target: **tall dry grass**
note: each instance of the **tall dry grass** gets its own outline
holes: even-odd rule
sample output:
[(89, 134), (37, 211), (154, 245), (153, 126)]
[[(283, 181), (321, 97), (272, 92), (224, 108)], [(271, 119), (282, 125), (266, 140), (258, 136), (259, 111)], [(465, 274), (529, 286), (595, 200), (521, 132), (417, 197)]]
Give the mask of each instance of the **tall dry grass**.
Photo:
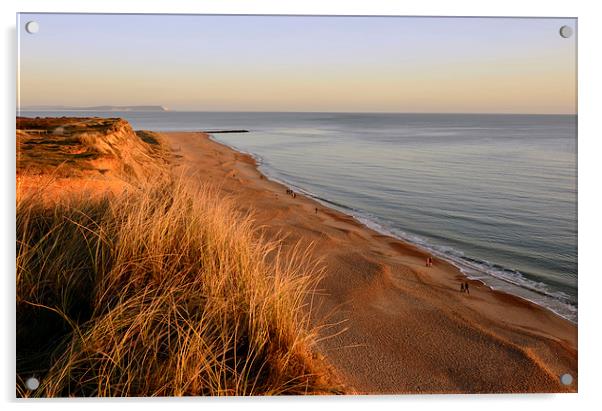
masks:
[[(255, 395), (329, 393), (338, 391), (323, 361), (314, 351), (315, 333), (308, 321), (308, 302), (319, 273), (312, 264), (307, 269), (307, 253), (297, 248), (285, 255), (277, 243), (261, 237), (249, 216), (241, 215), (229, 200), (206, 188), (191, 188), (179, 181), (151, 184), (112, 197), (94, 198), (66, 198), (50, 204), (41, 197), (43, 193), (28, 193), (17, 200), (17, 395), (46, 397), (81, 396)], [(23, 380), (35, 375), (42, 383), (33, 393), (25, 390)]]

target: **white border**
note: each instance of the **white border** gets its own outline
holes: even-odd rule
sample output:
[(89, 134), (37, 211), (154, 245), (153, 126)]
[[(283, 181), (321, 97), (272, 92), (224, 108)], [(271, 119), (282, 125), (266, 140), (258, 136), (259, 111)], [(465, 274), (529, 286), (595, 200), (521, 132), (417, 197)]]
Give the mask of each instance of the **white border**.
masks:
[(363, 409), (370, 406), (436, 410), (474, 409), (505, 410), (511, 408), (544, 407), (551, 410), (579, 409), (601, 403), (600, 370), (601, 321), (600, 316), (601, 270), (594, 265), (600, 253), (600, 191), (602, 176), (600, 168), (600, 110), (600, 76), (601, 70), (599, 44), (601, 37), (602, 15), (594, 10), (596, 2), (507, 0), (495, 2), (468, 0), (440, 1), (418, 0), (411, 2), (396, 0), (296, 0), (292, 1), (264, 0), (249, 1), (241, 0), (202, 1), (170, 0), (157, 1), (91, 0), (86, 1), (66, 0), (4, 0), (0, 2), (3, 39), (2, 77), (4, 94), (1, 113), (4, 127), (1, 140), (2, 228), (2, 260), (3, 266), (2, 330), (0, 340), (1, 369), (0, 380), (1, 399), (11, 408), (16, 405), (14, 398), (14, 229), (14, 120), (16, 93), (16, 37), (15, 24), (17, 11), (42, 12), (195, 13), (232, 14), (309, 14), (513, 16), (579, 17), (579, 284), (579, 394), (563, 395), (425, 396), (351, 397), (342, 398), (210, 399), (180, 399), (85, 401), (79, 400), (61, 401), (27, 402), (27, 406), (43, 406), (51, 409), (80, 408), (104, 409), (109, 403), (111, 407), (124, 408), (140, 403), (152, 410), (160, 410), (167, 405), (197, 409), (209, 406), (224, 408), (243, 407), (253, 409), (302, 409), (340, 405), (348, 409)]

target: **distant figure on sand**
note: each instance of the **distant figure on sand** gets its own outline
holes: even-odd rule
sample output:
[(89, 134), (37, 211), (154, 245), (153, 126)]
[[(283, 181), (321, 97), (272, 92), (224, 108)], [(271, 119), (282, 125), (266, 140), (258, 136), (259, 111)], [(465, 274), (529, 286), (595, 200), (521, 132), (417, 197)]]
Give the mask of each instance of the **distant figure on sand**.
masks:
[(318, 208), (316, 206), (315, 210), (315, 214), (319, 213), (318, 212)]
[(433, 263), (432, 257), (427, 257), (426, 260), (426, 266), (428, 267), (432, 267)]
[(469, 285), (467, 281), (464, 286), (465, 290), (465, 292), (469, 294), (470, 293), (469, 290)]
[(461, 285), (460, 289), (463, 294), (465, 291), (464, 282), (462, 282)]

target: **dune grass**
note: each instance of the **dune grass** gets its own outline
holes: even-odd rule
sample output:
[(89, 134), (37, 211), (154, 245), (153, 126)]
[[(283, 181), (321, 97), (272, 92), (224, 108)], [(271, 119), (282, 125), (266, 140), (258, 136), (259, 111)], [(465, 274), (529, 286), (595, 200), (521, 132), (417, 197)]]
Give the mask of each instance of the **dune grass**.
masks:
[[(308, 305), (320, 271), (315, 264), (307, 264), (308, 254), (298, 247), (285, 253), (277, 242), (263, 238), (254, 227), (250, 216), (239, 213), (230, 200), (205, 187), (190, 187), (178, 180), (157, 183), (100, 198), (80, 197), (63, 198), (50, 204), (42, 200), (43, 193), (26, 193), (17, 199), (17, 396), (61, 397), (66, 396), (148, 396), (313, 394), (340, 392), (322, 358), (314, 351), (315, 331), (309, 324)], [(30, 376), (36, 376), (42, 384), (34, 392), (27, 391), (23, 382)]]

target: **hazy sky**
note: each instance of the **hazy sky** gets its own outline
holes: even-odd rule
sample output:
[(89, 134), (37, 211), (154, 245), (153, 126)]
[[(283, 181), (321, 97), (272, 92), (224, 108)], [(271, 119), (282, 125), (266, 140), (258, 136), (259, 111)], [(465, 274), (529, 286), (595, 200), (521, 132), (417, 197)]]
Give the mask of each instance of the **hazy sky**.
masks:
[[(171, 109), (221, 111), (330, 111), (576, 113), (576, 35), (566, 40), (559, 35), (559, 26), (568, 25), (576, 29), (576, 19), (353, 17), (94, 15), (22, 14), (19, 20), (20, 61), (19, 80), (20, 105), (164, 105)], [(23, 27), (30, 20), (38, 21), (41, 30), (35, 35), (28, 34)]]

